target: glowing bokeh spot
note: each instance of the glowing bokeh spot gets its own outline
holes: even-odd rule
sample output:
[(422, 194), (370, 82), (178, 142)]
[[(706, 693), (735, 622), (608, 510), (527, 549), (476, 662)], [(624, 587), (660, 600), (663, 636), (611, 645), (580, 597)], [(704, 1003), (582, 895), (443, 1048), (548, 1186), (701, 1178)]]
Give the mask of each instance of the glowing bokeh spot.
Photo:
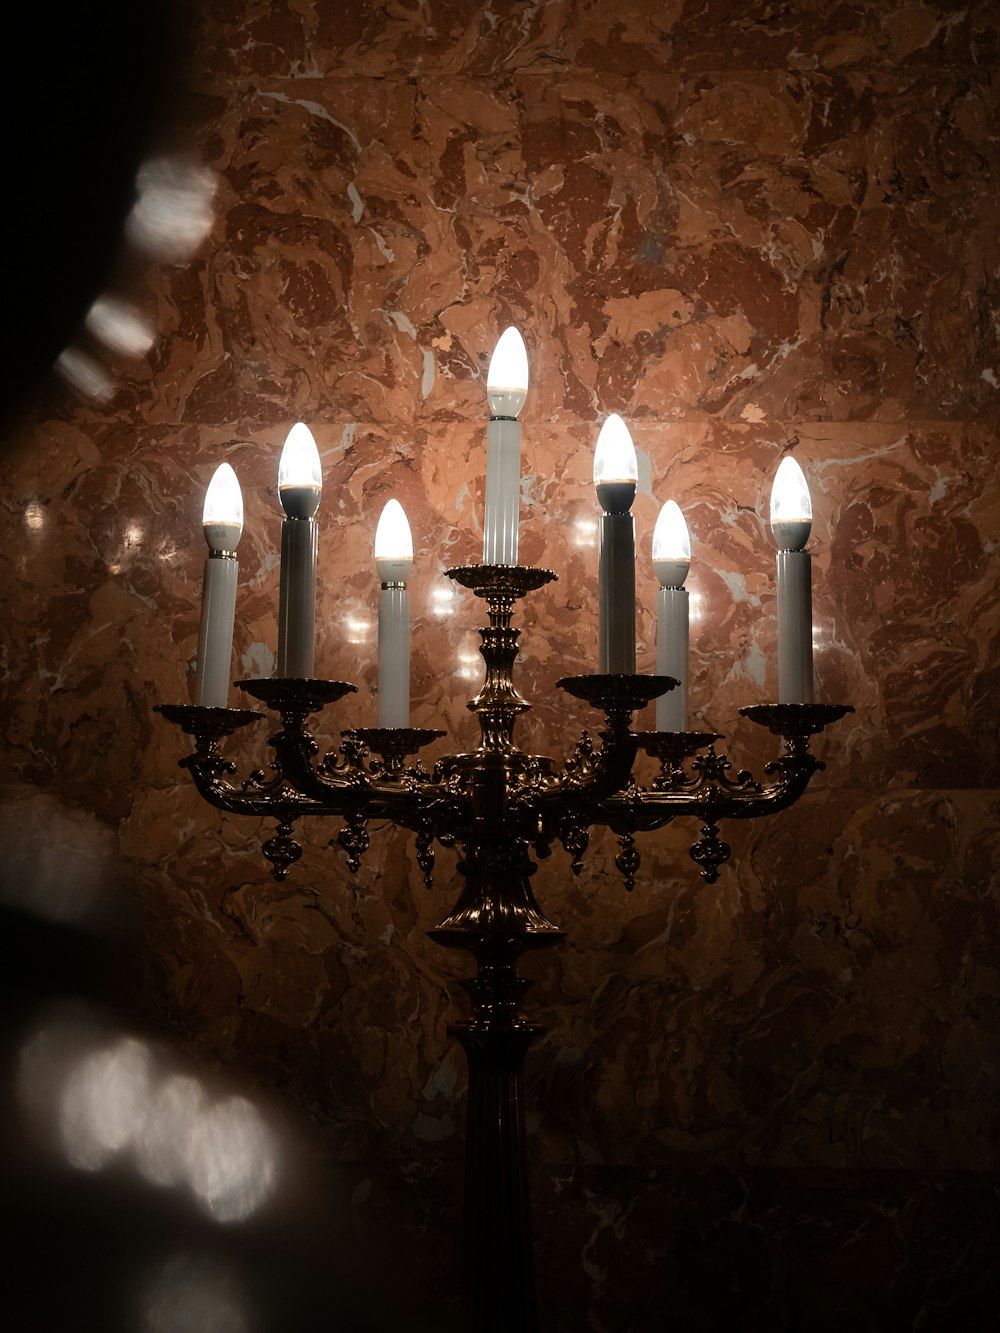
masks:
[(72, 1165), (85, 1170), (96, 1170), (131, 1143), (146, 1119), (150, 1080), (150, 1052), (143, 1042), (127, 1038), (110, 1048), (90, 1054), (80, 1062), (66, 1080), (61, 1101), (59, 1127), (66, 1156)]
[(137, 1136), (134, 1146), (136, 1164), (142, 1176), (152, 1184), (170, 1186), (187, 1182), (189, 1146), (197, 1134), (206, 1101), (204, 1090), (195, 1078), (177, 1075), (164, 1080), (153, 1093), (145, 1120)]
[(57, 371), (66, 382), (83, 395), (100, 402), (107, 402), (114, 395), (114, 388), (108, 375), (94, 359), (76, 348), (66, 348), (57, 359), (55, 365)]
[(216, 187), (212, 173), (196, 164), (177, 158), (166, 157), (148, 160), (139, 170), (136, 181), (139, 196), (128, 218), (126, 232), (132, 242), (149, 253), (162, 259), (180, 261), (190, 256), (208, 234), (214, 221), (213, 201)]
[(111, 297), (101, 296), (93, 303), (86, 317), (85, 323), (88, 330), (106, 346), (113, 350), (132, 356), (140, 356), (149, 351), (153, 344), (154, 334), (152, 327), (131, 305)]
[(26, 1041), (19, 1057), (18, 1094), (28, 1121), (56, 1142), (70, 1166), (95, 1172), (118, 1158), (130, 1163), (147, 1183), (161, 1187), (185, 1187), (215, 1222), (230, 1223), (248, 1219), (273, 1194), (278, 1178), (277, 1137), (251, 1102), (237, 1095), (212, 1101), (201, 1079), (165, 1069), (160, 1055), (136, 1037), (121, 1036), (112, 1041), (95, 1015), (71, 1012), (71, 1016), (45, 1024)]
[(213, 1217), (220, 1222), (240, 1221), (254, 1213), (272, 1192), (276, 1175), (275, 1147), (272, 1135), (251, 1103), (242, 1097), (232, 1097), (209, 1106), (194, 1128), (188, 1156), (189, 1184)]

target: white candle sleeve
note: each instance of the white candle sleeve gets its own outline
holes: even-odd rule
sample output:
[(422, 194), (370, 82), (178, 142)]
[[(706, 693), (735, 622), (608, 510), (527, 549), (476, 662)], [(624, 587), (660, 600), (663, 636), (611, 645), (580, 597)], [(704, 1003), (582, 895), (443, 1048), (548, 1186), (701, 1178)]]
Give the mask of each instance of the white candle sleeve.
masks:
[(689, 604), (687, 590), (681, 587), (661, 587), (658, 597), (657, 636), (657, 674), (675, 678), (680, 684), (656, 700), (656, 730), (666, 732), (686, 731), (687, 670), (689, 643)]
[(312, 678), (314, 671), (315, 632), (315, 611), (318, 529), (314, 516), (319, 506), (322, 489), (322, 469), (318, 448), (310, 430), (303, 422), (297, 422), (289, 432), (280, 456), (278, 471), (278, 496), (286, 517), (282, 525), (278, 631), (277, 677), (286, 679)]
[(200, 706), (226, 708), (228, 704), (239, 561), (229, 553), (213, 553), (205, 562), (201, 619), (194, 701)]
[(406, 514), (398, 500), (391, 498), (384, 506), (377, 525), (374, 546), (375, 561), (381, 585), (378, 624), (378, 726), (384, 728), (406, 728), (409, 724), (409, 679), (410, 675), (409, 598), (405, 583), (413, 567), (413, 549), (412, 536)]
[(628, 429), (619, 415), (611, 413), (601, 428), (595, 449), (593, 477), (598, 500), (603, 511), (600, 523), (599, 578), (599, 670), (601, 674), (635, 674), (635, 542), (634, 523), (630, 511), (636, 492), (638, 473), (637, 455)]
[(378, 631), (378, 726), (388, 728), (406, 728), (409, 724), (409, 691), (410, 661), (408, 592), (404, 584), (383, 584), (380, 593)]
[(282, 524), (277, 673), (280, 678), (312, 678), (314, 670), (316, 573), (318, 544), (318, 525), (313, 518), (287, 518)]
[(528, 388), (528, 368), (526, 348), (517, 328), (508, 327), (498, 341), (490, 362), (487, 378), (487, 397), (490, 413), (487, 437), (487, 460), (483, 558), (485, 564), (516, 565), (518, 557), (518, 532), (520, 493), (521, 429), (516, 419), (525, 402)]
[(484, 531), (483, 560), (486, 564), (516, 565), (518, 557), (518, 529), (520, 496), (521, 428), (518, 420), (493, 417), (488, 422), (486, 492)]
[(631, 513), (602, 513), (600, 523), (599, 590), (599, 669), (602, 674), (635, 674), (636, 666), (635, 638), (635, 551), (634, 522)]
[(777, 555), (778, 669), (778, 699), (780, 703), (809, 704), (813, 702), (811, 571), (811, 557), (807, 552), (799, 550), (780, 550)]

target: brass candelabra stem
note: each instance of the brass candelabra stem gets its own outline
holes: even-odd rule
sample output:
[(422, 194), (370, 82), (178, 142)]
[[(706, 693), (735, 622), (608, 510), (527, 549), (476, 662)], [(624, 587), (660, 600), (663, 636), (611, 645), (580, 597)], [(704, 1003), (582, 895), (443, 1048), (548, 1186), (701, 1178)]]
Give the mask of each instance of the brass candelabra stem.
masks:
[[(555, 578), (548, 569), (474, 565), (448, 570), (448, 576), (487, 602), (489, 625), (480, 631), (486, 671), (483, 687), (468, 706), (480, 718), (479, 748), (442, 758), (429, 770), (413, 756), (444, 733), (425, 729), (356, 728), (343, 732), (339, 750), (321, 757), (308, 725), (311, 715), (356, 689), (346, 682), (314, 680), (247, 680), (237, 684), (280, 716), (280, 729), (270, 736), (271, 767), (233, 783), (236, 766), (221, 755), (220, 741), (263, 716), (253, 711), (162, 705), (157, 710), (195, 740), (195, 751), (181, 760), (205, 800), (228, 812), (276, 820), (276, 829), (261, 847), (280, 881), (302, 853), (293, 835), (296, 821), (308, 815), (339, 816), (344, 822), (337, 839), (354, 871), (368, 847), (368, 820), (386, 819), (415, 833), (418, 862), (427, 883), (432, 882), (435, 843), (460, 849), (461, 891), (453, 908), (430, 936), (439, 944), (469, 952), (477, 970), (465, 984), (473, 1015), (450, 1029), (466, 1051), (469, 1073), (462, 1267), (462, 1317), (465, 1333), (532, 1333), (536, 1325), (529, 1200), (525, 1153), (523, 1078), (524, 1056), (538, 1029), (520, 1014), (520, 1001), (529, 984), (515, 970), (523, 951), (555, 945), (564, 933), (543, 914), (530, 887), (536, 860), (561, 842), (578, 874), (593, 826), (609, 826), (619, 840), (616, 864), (630, 890), (641, 865), (634, 837), (686, 815), (699, 820), (699, 834), (689, 853), (711, 883), (731, 851), (719, 836), (719, 820), (758, 818), (795, 802), (822, 764), (809, 750), (809, 738), (852, 709), (838, 705), (762, 705), (740, 711), (784, 740), (784, 753), (767, 765), (761, 782), (716, 751), (717, 733), (633, 733), (632, 714), (677, 683), (665, 676), (585, 675), (561, 679), (559, 686), (605, 714), (597, 745), (586, 731), (565, 763), (526, 754), (512, 741), (515, 719), (530, 706), (512, 683), (519, 631), (511, 623), (516, 601)], [(632, 773), (639, 748), (659, 762), (659, 774), (645, 787)]]

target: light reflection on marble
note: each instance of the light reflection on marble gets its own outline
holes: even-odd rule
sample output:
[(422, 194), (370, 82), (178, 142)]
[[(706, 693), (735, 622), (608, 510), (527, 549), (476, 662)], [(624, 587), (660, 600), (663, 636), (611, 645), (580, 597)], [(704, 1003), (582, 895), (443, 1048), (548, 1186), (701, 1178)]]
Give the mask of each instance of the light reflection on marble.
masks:
[[(205, 11), (189, 132), (215, 188), (210, 239), (189, 264), (152, 267), (145, 279), (158, 341), (146, 359), (116, 367), (112, 403), (53, 397), (10, 450), (1, 516), (7, 601), (4, 742), (22, 780), (104, 822), (131, 871), (126, 891), (143, 908), (152, 1002), (214, 1060), (246, 1062), (320, 1115), (334, 1151), (374, 1180), (382, 1153), (426, 1167), (458, 1150), (454, 1099), (435, 1071), (464, 1076), (446, 1032), (459, 965), (424, 939), (454, 894), (454, 856), (443, 852), (434, 893), (422, 890), (406, 839), (381, 830), (356, 880), (329, 846), (336, 822), (309, 830), (303, 862), (277, 887), (255, 849), (264, 832), (204, 807), (175, 768), (180, 741), (149, 713), (152, 702), (188, 700), (198, 626), (201, 495), (218, 461), (234, 463), (246, 501), (233, 675), (269, 673), (276, 639), (277, 457), (289, 424), (306, 419), (323, 454), (317, 671), (357, 682), (360, 693), (319, 720), (324, 745), (374, 716), (376, 583), (370, 539), (384, 499), (396, 495), (421, 541), (411, 586), (413, 724), (449, 730), (427, 758), (476, 741), (466, 701), (480, 681), (479, 604), (444, 580), (446, 567), (479, 558), (485, 465), (485, 369), (499, 329), (516, 320), (527, 340), (533, 383), (525, 409), (521, 557), (560, 576), (524, 604), (518, 686), (534, 705), (517, 730), (524, 748), (562, 758), (595, 715), (553, 690), (557, 677), (596, 661), (596, 506), (590, 468), (599, 417), (620, 410), (649, 464), (650, 493), (636, 498), (639, 669), (653, 665), (656, 591), (648, 547), (660, 501), (672, 495), (692, 528), (691, 725), (725, 732), (734, 757), (759, 772), (775, 746), (737, 710), (775, 694), (774, 549), (765, 521), (773, 469), (791, 447), (812, 485), (817, 697), (858, 708), (819, 744), (828, 768), (793, 811), (731, 832), (734, 860), (709, 890), (686, 857), (691, 826), (639, 840), (644, 865), (631, 898), (616, 881), (613, 842), (598, 838), (577, 881), (558, 852), (535, 876), (538, 898), (569, 939), (552, 958), (531, 960), (530, 1010), (551, 1028), (529, 1065), (540, 1160), (573, 1175), (584, 1163), (735, 1171), (986, 1169), (997, 1165), (998, 840), (1000, 596), (992, 566), (1000, 517), (994, 456), (999, 385), (996, 190), (1000, 155), (991, 128), (998, 32), (984, 5), (731, 10), (722, 4), (510, 4), (495, 30), (479, 8), (438, 0), (414, 9), (279, 7), (247, 1)], [(262, 735), (234, 746), (245, 772), (267, 761)]]
[(143, 317), (128, 303), (104, 295), (94, 302), (86, 316), (85, 326), (96, 338), (112, 350), (128, 355), (139, 356), (149, 351), (155, 339), (155, 333)]
[(151, 158), (142, 164), (136, 178), (137, 199), (126, 222), (126, 234), (131, 242), (146, 253), (164, 261), (178, 263), (190, 258), (211, 230), (215, 216), (213, 201), (216, 190), (216, 182), (211, 172), (196, 162), (178, 155)]

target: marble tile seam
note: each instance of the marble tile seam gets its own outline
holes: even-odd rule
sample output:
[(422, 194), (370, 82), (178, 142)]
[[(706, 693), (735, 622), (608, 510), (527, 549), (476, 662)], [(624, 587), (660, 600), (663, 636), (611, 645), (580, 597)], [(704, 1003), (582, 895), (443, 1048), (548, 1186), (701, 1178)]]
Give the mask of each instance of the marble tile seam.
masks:
[(901, 83), (920, 77), (966, 77), (980, 73), (988, 76), (1000, 69), (1000, 60), (940, 62), (933, 61), (901, 63), (885, 60), (823, 66), (777, 62), (730, 62), (726, 64), (668, 63), (627, 72), (572, 62), (561, 65), (500, 67), (489, 70), (452, 69), (443, 71), (430, 67), (387, 74), (336, 68), (315, 72), (256, 75), (250, 72), (221, 76), (209, 70), (196, 72), (180, 85), (181, 92), (202, 94), (236, 86), (250, 92), (287, 85), (355, 84), (413, 87), (463, 82), (495, 86), (505, 80), (532, 79), (548, 83), (597, 79), (628, 88), (640, 79), (664, 76), (679, 81), (694, 79), (730, 80), (751, 75), (787, 75), (802, 79), (831, 80), (865, 74), (888, 76)]
[[(924, 418), (794, 418), (755, 422), (709, 415), (660, 417), (634, 413), (628, 418), (638, 429), (659, 428), (677, 429), (714, 427), (720, 430), (776, 436), (821, 429), (842, 432), (858, 429), (873, 431), (933, 431), (996, 430), (1000, 425), (999, 405), (995, 416)], [(405, 416), (364, 419), (350, 416), (312, 417), (308, 423), (315, 429), (352, 427), (356, 430), (390, 432), (417, 423), (461, 430), (486, 432), (487, 414), (484, 406), (482, 421), (471, 418), (456, 419), (447, 409), (417, 409)], [(256, 436), (279, 435), (282, 428), (268, 422), (249, 424), (244, 428), (239, 420), (156, 418), (146, 416), (143, 424), (152, 433), (168, 430), (232, 433), (242, 428)], [(521, 417), (524, 432), (548, 428), (576, 428), (583, 422), (596, 424), (602, 418), (567, 414), (540, 420)], [(121, 429), (124, 424), (122, 414), (99, 414), (88, 411), (85, 403), (73, 414), (76, 422)], [(42, 430), (49, 421), (61, 421), (62, 417), (38, 418), (33, 425)], [(289, 411), (287, 421), (297, 420), (295, 412)]]

